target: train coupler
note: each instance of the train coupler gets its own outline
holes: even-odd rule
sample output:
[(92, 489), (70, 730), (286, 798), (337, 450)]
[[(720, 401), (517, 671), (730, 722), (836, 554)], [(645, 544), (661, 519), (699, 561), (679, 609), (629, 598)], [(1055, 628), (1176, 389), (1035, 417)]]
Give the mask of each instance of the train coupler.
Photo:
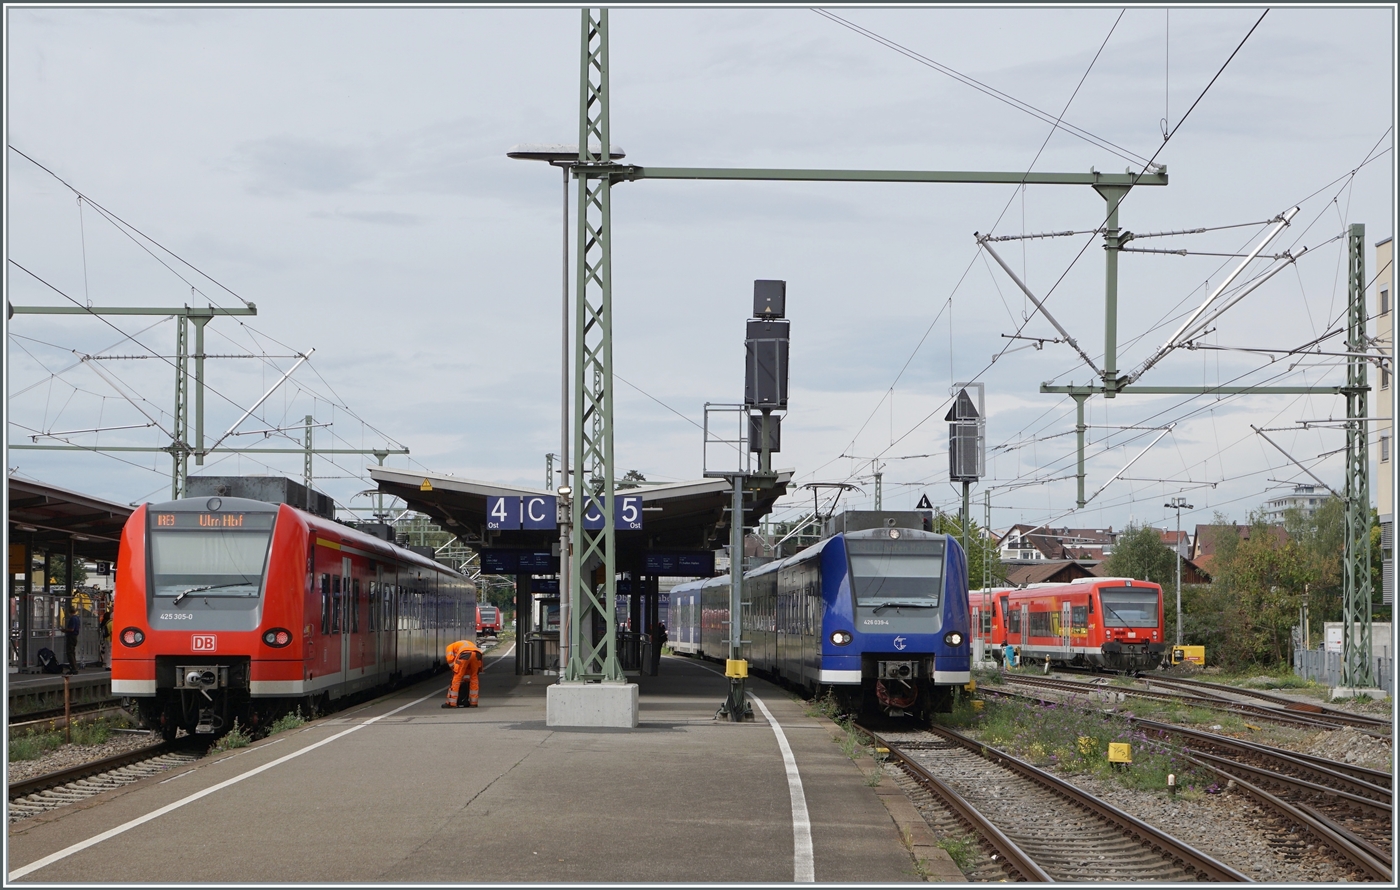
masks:
[(212, 734), (217, 733), (222, 726), (224, 721), (219, 715), (215, 714), (213, 708), (205, 708), (200, 710), (198, 720), (195, 729), (195, 734)]

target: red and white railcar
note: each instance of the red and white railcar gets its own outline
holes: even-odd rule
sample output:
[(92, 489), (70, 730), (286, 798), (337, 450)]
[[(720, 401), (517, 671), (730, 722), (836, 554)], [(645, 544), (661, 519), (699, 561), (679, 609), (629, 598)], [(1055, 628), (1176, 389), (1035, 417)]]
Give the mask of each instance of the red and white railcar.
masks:
[(999, 662), (1009, 642), (1023, 662), (1045, 662), (1067, 666), (1084, 666), (1126, 671), (1157, 668), (1165, 652), (1162, 590), (1158, 584), (1126, 578), (1088, 578), (1065, 584), (1038, 584), (1025, 587), (974, 591), (969, 596), (975, 627)]
[(447, 642), (475, 638), (476, 588), (469, 580), (435, 561), (349, 527), (289, 506), (233, 497), (198, 497), (139, 507), (124, 526), (118, 560), (113, 611), (112, 693), (134, 699), (144, 720), (170, 738), (181, 728), (193, 733), (222, 733), (237, 718), (254, 727), (296, 706), (317, 706), (352, 694), (368, 692), (441, 667)]

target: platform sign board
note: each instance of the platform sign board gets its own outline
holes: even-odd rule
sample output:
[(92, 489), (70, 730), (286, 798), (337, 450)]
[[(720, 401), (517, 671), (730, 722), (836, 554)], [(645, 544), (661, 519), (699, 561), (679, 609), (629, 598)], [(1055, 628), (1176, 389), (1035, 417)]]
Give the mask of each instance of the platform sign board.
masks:
[(557, 498), (553, 496), (524, 496), (520, 498), (521, 504), (521, 528), (527, 530), (557, 529)]
[(530, 587), (533, 593), (552, 594), (556, 596), (559, 594), (559, 579), (556, 578), (552, 579), (532, 579)]
[[(642, 497), (638, 495), (614, 495), (614, 528), (618, 530), (641, 530), (643, 526)], [(604, 527), (603, 512), (601, 508), (601, 499), (589, 498), (583, 517), (583, 525), (585, 529), (597, 531)]]
[(709, 577), (714, 575), (714, 551), (679, 552), (675, 551), (650, 551), (645, 554), (645, 570), (648, 575), (691, 577)]
[(481, 570), (483, 574), (504, 575), (527, 574), (556, 574), (559, 570), (559, 558), (547, 550), (533, 550), (488, 548), (481, 551)]
[(487, 529), (494, 531), (522, 530), (544, 530), (557, 528), (557, 498), (553, 496), (487, 496)]

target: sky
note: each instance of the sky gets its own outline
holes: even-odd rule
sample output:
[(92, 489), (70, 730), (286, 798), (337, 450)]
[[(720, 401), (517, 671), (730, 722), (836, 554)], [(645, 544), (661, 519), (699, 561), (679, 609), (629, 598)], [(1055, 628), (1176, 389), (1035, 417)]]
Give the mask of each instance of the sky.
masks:
[[(206, 334), (206, 442), (218, 438), (271, 388), (272, 393), (223, 445), (300, 450), (304, 416), (314, 416), (316, 448), (408, 448), (385, 464), (539, 489), (560, 435), (561, 175), (543, 164), (506, 158), (517, 143), (577, 143), (580, 13), (577, 8), (71, 8), (12, 4), (5, 7), (5, 291), (12, 306), (256, 306), (257, 317), (215, 319)], [(1123, 201), (1120, 224), (1138, 235), (1204, 228), (1204, 233), (1138, 239), (1132, 247), (1189, 252), (1121, 254), (1118, 309), (1119, 369), (1138, 368), (1262, 240), (1276, 216), (1300, 208), (1264, 254), (1308, 252), (1226, 312), (1188, 349), (1175, 349), (1142, 376), (1144, 386), (1334, 385), (1345, 381), (1343, 358), (1241, 351), (1303, 347), (1341, 353), (1347, 296), (1345, 230), (1365, 224), (1367, 281), (1396, 217), (1394, 7), (1189, 7), (627, 8), (610, 11), (611, 135), (641, 165), (1088, 173), (1166, 165), (1170, 185), (1136, 188)], [(1099, 528), (1177, 522), (1166, 501), (1183, 497), (1182, 526), (1246, 515), (1309, 477), (1250, 428), (1256, 426), (1330, 485), (1341, 488), (1343, 431), (1298, 423), (1346, 416), (1342, 398), (1328, 395), (1123, 396), (1087, 400), (1086, 508), (1075, 510), (1074, 402), (1039, 386), (1092, 383), (1091, 371), (973, 237), (1080, 232), (991, 245), (1097, 364), (1104, 353), (1103, 201), (1089, 186), (637, 181), (612, 188), (616, 466), (659, 482), (701, 477), (705, 404), (740, 402), (753, 279), (785, 279), (791, 335), (790, 403), (775, 466), (795, 469), (794, 488), (773, 517), (794, 520), (813, 508), (812, 482), (858, 486), (820, 509), (871, 509), (879, 470), (885, 509), (959, 508), (962, 487), (948, 481), (946, 412), (960, 382), (985, 386), (987, 473), (972, 489), (973, 519), (1000, 529), (1017, 522)], [(171, 460), (167, 453), (23, 450), (14, 444), (167, 447), (175, 401), (175, 323), (170, 317), (28, 315), (5, 320), (7, 471), (126, 504), (169, 499)], [(370, 508), (369, 455), (317, 456), (316, 485), (349, 509)], [(190, 473), (303, 475), (301, 455), (216, 455)], [(1259, 259), (1245, 267), (1242, 283), (1284, 262)], [(312, 357), (274, 390), (301, 353)]]

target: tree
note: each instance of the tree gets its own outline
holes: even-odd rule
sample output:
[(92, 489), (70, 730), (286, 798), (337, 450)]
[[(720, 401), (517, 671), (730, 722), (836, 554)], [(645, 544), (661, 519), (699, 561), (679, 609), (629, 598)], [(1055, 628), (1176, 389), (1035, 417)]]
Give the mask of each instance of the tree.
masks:
[(647, 482), (646, 477), (640, 472), (634, 469), (627, 471), (615, 487), (615, 490), (620, 490), (640, 487), (640, 483)]
[[(969, 523), (967, 539), (967, 556), (969, 588), (980, 589), (985, 582), (989, 587), (1005, 583), (1005, 569), (1000, 560), (996, 542), (980, 528), (974, 520)], [(932, 532), (951, 535), (962, 544), (962, 527), (958, 516), (937, 512), (933, 517)]]
[(1272, 666), (1288, 662), (1292, 628), (1312, 586), (1322, 580), (1321, 563), (1311, 546), (1290, 537), (1283, 527), (1270, 525), (1258, 514), (1251, 514), (1248, 537), (1241, 535), (1231, 523), (1212, 530), (1216, 545), (1211, 599), (1219, 629), (1216, 662), (1232, 666), (1260, 665)]
[(1108, 576), (1133, 578), (1159, 584), (1164, 588), (1174, 588), (1177, 559), (1176, 553), (1162, 541), (1160, 532), (1151, 526), (1130, 524), (1117, 538), (1112, 553), (1102, 565)]

